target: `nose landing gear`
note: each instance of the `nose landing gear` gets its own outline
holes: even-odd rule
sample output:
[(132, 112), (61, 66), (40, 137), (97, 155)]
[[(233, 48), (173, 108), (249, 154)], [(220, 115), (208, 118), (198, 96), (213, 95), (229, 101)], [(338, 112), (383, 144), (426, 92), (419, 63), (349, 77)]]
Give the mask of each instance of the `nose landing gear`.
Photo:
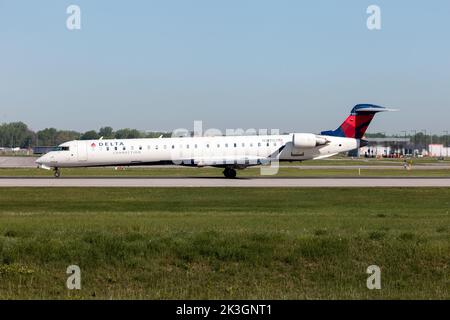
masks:
[(54, 169), (54, 176), (55, 178), (59, 178), (61, 174), (60, 169), (56, 167)]
[(223, 173), (226, 178), (230, 178), (231, 179), (236, 177), (236, 170), (232, 169), (234, 168), (226, 167), (223, 172)]

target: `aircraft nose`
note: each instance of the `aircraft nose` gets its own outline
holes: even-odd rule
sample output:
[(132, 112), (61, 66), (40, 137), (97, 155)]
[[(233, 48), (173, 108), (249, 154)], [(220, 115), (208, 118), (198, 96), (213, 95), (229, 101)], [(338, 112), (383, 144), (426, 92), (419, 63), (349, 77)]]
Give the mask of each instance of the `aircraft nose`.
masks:
[(43, 164), (44, 162), (44, 156), (40, 156), (42, 157), (37, 158), (36, 161), (33, 161), (38, 164)]
[(48, 156), (46, 155), (44, 155), (40, 157), (34, 162), (40, 166), (45, 165), (48, 163)]

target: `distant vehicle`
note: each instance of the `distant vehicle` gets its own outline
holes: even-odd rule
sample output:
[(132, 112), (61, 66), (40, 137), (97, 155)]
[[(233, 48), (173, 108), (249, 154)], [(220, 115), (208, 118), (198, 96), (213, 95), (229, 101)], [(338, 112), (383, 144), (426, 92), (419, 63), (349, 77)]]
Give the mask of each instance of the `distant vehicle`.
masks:
[(75, 167), (82, 167), (156, 165), (174, 164), (199, 167), (207, 166), (224, 168), (223, 175), (228, 178), (236, 178), (236, 169), (243, 169), (252, 166), (270, 163), (275, 160), (280, 161), (297, 161), (326, 158), (342, 152), (346, 152), (367, 145), (367, 141), (362, 139), (366, 130), (376, 113), (391, 110), (383, 107), (371, 104), (359, 104), (352, 108), (351, 113), (341, 125), (335, 130), (323, 131), (319, 134), (309, 133), (294, 133), (279, 135), (233, 136), (197, 137), (129, 139), (74, 141), (66, 142), (58, 146), (56, 150), (48, 153), (36, 160), (39, 167), (46, 169), (53, 169), (55, 177), (60, 177), (60, 168)]
[(20, 147), (0, 147), (0, 151), (11, 152), (18, 152), (22, 150)]
[(33, 148), (33, 154), (45, 154), (49, 152), (57, 150), (58, 147), (54, 146), (37, 146)]

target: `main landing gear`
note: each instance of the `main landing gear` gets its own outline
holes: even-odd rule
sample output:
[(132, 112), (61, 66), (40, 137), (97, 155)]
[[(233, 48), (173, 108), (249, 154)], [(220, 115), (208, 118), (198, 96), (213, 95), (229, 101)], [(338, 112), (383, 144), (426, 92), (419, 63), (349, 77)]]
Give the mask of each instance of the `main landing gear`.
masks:
[(59, 178), (61, 174), (61, 172), (59, 168), (55, 167), (54, 170), (54, 176), (55, 178)]
[(232, 169), (234, 168), (226, 167), (223, 172), (223, 173), (226, 178), (235, 178), (236, 176), (236, 170)]

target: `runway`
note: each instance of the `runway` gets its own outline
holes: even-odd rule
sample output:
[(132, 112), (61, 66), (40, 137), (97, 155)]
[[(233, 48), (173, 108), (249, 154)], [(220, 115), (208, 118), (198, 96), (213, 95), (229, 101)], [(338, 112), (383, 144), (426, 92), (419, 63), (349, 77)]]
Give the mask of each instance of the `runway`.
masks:
[(115, 177), (107, 178), (72, 178), (68, 177), (64, 178), (14, 178), (0, 178), (0, 187), (450, 187), (450, 178), (239, 178), (235, 179), (215, 178), (174, 178), (167, 177), (149, 178), (145, 177), (141, 178), (119, 178)]
[[(314, 165), (314, 161), (310, 161), (308, 165), (294, 165), (282, 163), (280, 165), (281, 168), (289, 168), (309, 170), (311, 169), (318, 170), (356, 170), (360, 169), (381, 170), (404, 170), (403, 164), (400, 162), (393, 163), (388, 161), (381, 161), (375, 165), (350, 164), (344, 165), (345, 164), (319, 165)], [(28, 156), (30, 157), (12, 156), (0, 156), (0, 168), (7, 168), (11, 169), (16, 168), (36, 168), (36, 162), (35, 164), (36, 157)], [(413, 169), (416, 170), (450, 170), (450, 164), (444, 163), (414, 164)], [(154, 166), (136, 166), (133, 168), (145, 168), (151, 170), (161, 168), (179, 168), (179, 166), (173, 165), (156, 165)], [(192, 167), (183, 167), (187, 169)], [(196, 169), (193, 166), (192, 169)]]

